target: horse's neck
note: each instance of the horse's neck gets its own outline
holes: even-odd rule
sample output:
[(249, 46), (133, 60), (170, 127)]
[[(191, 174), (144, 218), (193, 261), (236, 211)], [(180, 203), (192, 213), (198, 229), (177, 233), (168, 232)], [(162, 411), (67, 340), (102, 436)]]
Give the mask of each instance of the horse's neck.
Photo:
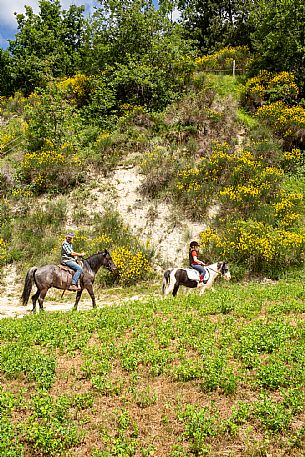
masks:
[(99, 259), (91, 259), (91, 263), (90, 261), (90, 257), (89, 259), (87, 259), (85, 263), (87, 267), (88, 268), (95, 274), (96, 274), (103, 264), (103, 258)]
[(219, 271), (217, 269), (217, 263), (213, 263), (215, 264), (207, 265), (206, 269), (207, 268), (210, 274), (210, 279), (209, 277), (208, 283), (214, 282), (214, 281), (219, 274)]

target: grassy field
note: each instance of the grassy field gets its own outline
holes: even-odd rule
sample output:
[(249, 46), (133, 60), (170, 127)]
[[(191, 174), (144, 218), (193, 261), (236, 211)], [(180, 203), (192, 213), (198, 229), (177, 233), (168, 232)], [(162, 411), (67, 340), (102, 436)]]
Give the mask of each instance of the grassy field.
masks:
[(0, 456), (90, 456), (94, 457), (131, 456), (185, 457), (190, 456), (305, 456), (305, 306), (303, 281), (286, 278), (275, 283), (217, 284), (215, 291), (202, 296), (180, 290), (177, 299), (163, 299), (153, 296), (91, 311), (42, 313), (18, 319), (1, 319), (0, 326)]

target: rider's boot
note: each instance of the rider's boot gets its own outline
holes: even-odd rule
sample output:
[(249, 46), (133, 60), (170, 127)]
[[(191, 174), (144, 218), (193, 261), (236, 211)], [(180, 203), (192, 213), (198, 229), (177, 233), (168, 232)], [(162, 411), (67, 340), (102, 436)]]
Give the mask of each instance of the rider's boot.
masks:
[(70, 291), (80, 291), (81, 289), (81, 287), (77, 285), (73, 284), (71, 284), (69, 288)]

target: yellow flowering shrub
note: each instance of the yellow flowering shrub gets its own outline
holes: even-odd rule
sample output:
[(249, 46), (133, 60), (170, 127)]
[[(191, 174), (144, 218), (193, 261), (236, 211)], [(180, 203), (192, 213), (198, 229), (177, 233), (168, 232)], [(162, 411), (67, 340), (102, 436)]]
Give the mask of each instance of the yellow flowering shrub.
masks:
[(9, 247), (7, 242), (1, 238), (0, 239), (0, 266), (4, 265), (7, 262), (8, 258), (8, 251)]
[(49, 191), (64, 191), (68, 186), (72, 186), (81, 178), (82, 170), (82, 164), (80, 158), (75, 154), (71, 153), (71, 149), (68, 144), (64, 144), (58, 149), (42, 150), (26, 153), (23, 158), (19, 167), (18, 175), (21, 182), (29, 185), (34, 192), (41, 193)]
[(59, 88), (63, 91), (67, 98), (78, 106), (85, 104), (88, 99), (91, 89), (91, 78), (83, 74), (78, 74), (71, 77), (67, 78), (61, 81), (57, 84)]
[(302, 154), (301, 155), (301, 150), (297, 148), (293, 148), (292, 150), (288, 151), (284, 151), (282, 154), (281, 167), (286, 171), (295, 171), (297, 167), (301, 164)]
[(144, 109), (141, 105), (137, 105), (128, 103), (125, 103), (120, 105), (120, 110), (123, 116), (129, 115), (134, 113), (143, 112), (144, 110)]
[(279, 136), (284, 138), (286, 147), (288, 147), (298, 142), (299, 138), (302, 142), (305, 126), (305, 109), (300, 106), (295, 106), (291, 107), (280, 101), (260, 107), (257, 111), (257, 115), (259, 119), (265, 121), (273, 130)]
[(206, 70), (210, 70), (219, 69), (232, 71), (233, 60), (237, 61), (236, 62), (236, 68), (244, 70), (250, 60), (250, 49), (246, 46), (239, 46), (237, 47), (226, 47), (210, 55), (200, 57), (195, 60), (195, 64), (198, 69)]
[(27, 123), (20, 118), (12, 118), (9, 123), (5, 125), (0, 127), (0, 156), (12, 152), (16, 152), (20, 148), (22, 148), (24, 137), (27, 127)]
[(29, 198), (33, 196), (33, 192), (29, 189), (23, 188), (13, 188), (11, 192), (11, 196), (17, 200), (27, 198)]
[(281, 227), (285, 228), (289, 228), (293, 226), (300, 220), (300, 216), (299, 209), (303, 203), (303, 194), (299, 193), (279, 193), (279, 199), (273, 205), (275, 212), (275, 217), (280, 223)]
[(216, 144), (212, 153), (209, 157), (204, 157), (199, 160), (195, 166), (191, 166), (181, 170), (178, 174), (176, 182), (176, 198), (183, 201), (184, 206), (188, 206), (194, 210), (197, 214), (202, 214), (203, 206), (211, 203), (211, 195), (214, 200), (218, 200), (224, 209), (234, 211), (243, 215), (260, 207), (263, 203), (276, 198), (279, 185), (282, 181), (283, 177), (283, 170), (279, 168), (268, 166), (263, 160), (259, 160), (249, 151), (230, 151), (229, 145), (225, 144)]
[(142, 252), (133, 253), (126, 247), (119, 247), (112, 250), (111, 255), (113, 260), (119, 271), (120, 282), (125, 285), (133, 284), (140, 280), (145, 278), (150, 271), (151, 273), (151, 268), (148, 261)]
[(299, 95), (299, 90), (293, 74), (286, 71), (274, 74), (264, 70), (257, 75), (246, 82), (243, 94), (246, 100), (247, 105), (251, 108), (255, 108), (266, 103), (273, 103), (277, 101), (281, 101), (290, 104), (295, 103)]
[(200, 238), (200, 242), (202, 249), (207, 255), (216, 256), (227, 261), (246, 264), (250, 271), (264, 273), (282, 269), (291, 265), (300, 263), (304, 260), (305, 238), (305, 230), (297, 232), (286, 230), (283, 228), (275, 228), (265, 223), (252, 220), (239, 220), (230, 226), (228, 224), (225, 229), (220, 232), (209, 229), (201, 233)]
[(111, 237), (103, 233), (97, 234), (98, 235), (93, 237), (85, 234), (81, 232), (76, 230), (74, 231), (75, 235), (73, 242), (78, 250), (84, 250), (88, 256), (98, 252), (102, 251), (112, 245), (113, 241)]

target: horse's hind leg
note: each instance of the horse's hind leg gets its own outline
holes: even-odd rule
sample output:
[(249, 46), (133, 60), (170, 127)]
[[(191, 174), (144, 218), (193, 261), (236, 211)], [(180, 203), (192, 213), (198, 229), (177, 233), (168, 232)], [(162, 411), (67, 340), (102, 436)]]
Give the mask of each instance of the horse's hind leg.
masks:
[(173, 289), (172, 295), (175, 297), (176, 297), (179, 287), (179, 283), (176, 283)]
[(40, 311), (44, 311), (43, 305), (44, 299), (47, 293), (48, 289), (42, 289), (40, 292), (38, 299)]
[(33, 314), (36, 310), (36, 302), (40, 294), (40, 290), (38, 288), (36, 292), (36, 293), (32, 295), (31, 299), (32, 299), (33, 306), (32, 310)]
[(164, 283), (163, 286), (162, 291), (164, 296), (166, 296), (172, 293), (175, 287), (175, 285), (171, 282), (173, 281), (169, 281), (169, 283)]

